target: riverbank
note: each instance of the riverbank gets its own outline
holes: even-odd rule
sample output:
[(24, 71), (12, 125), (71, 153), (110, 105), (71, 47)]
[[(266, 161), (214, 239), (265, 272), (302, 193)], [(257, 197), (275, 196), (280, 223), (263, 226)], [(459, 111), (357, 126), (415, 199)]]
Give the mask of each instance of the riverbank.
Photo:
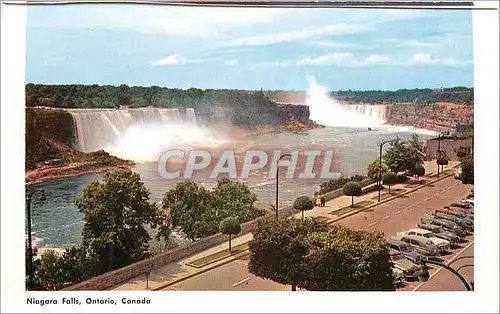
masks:
[(118, 165), (102, 165), (101, 163), (89, 162), (77, 162), (65, 166), (59, 167), (43, 167), (33, 170), (26, 172), (25, 179), (27, 185), (58, 179), (63, 178), (71, 177), (93, 173), (97, 173), (109, 171), (118, 168), (131, 168), (136, 165), (133, 163), (126, 163)]

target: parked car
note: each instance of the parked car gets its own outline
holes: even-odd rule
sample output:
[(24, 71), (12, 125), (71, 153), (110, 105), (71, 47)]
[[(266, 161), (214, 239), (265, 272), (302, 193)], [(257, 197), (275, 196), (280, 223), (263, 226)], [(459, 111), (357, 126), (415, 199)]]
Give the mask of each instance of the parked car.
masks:
[(460, 212), (464, 213), (468, 215), (474, 215), (474, 207), (467, 208), (455, 207), (448, 206), (444, 206), (444, 208), (453, 211)]
[(474, 199), (465, 199), (460, 202), (465, 203), (467, 203), (473, 206), (474, 206)]
[(398, 251), (394, 250), (390, 250), (390, 256), (395, 268), (399, 269), (399, 270), (403, 271), (403, 275), (406, 281), (407, 280), (413, 280), (418, 279), (417, 272), (420, 268), (418, 265), (412, 262), (405, 257), (404, 254)]
[(432, 241), (438, 248), (440, 252), (446, 252), (450, 250), (450, 242), (441, 238), (437, 237), (430, 231), (425, 229), (419, 228), (412, 228), (407, 231), (399, 233), (397, 234), (401, 236), (412, 235), (414, 235), (424, 237)]
[[(474, 214), (469, 214), (463, 211), (455, 211), (454, 208), (449, 208), (445, 209), (438, 209), (434, 211), (455, 216), (459, 218), (466, 219), (471, 219), (473, 223), (473, 216), (473, 215)], [(471, 215), (472, 217), (469, 217), (469, 215)]]
[(460, 237), (462, 238), (466, 236), (467, 235), (464, 229), (452, 221), (440, 219), (435, 217), (429, 216), (430, 217), (425, 216), (420, 219), (421, 223), (431, 224), (439, 226), (447, 230), (456, 234)]
[(423, 237), (415, 235), (407, 235), (403, 237), (402, 236), (401, 241), (411, 244), (410, 245), (416, 252), (424, 255), (433, 257), (434, 256), (438, 256), (439, 252), (438, 248), (430, 239)]
[(441, 213), (435, 213), (434, 215), (436, 218), (448, 220), (454, 222), (466, 230), (473, 230), (473, 223), (472, 223), (461, 218), (456, 217), (452, 215)]
[(431, 231), (436, 237), (449, 241), (451, 246), (455, 246), (459, 244), (460, 242), (460, 237), (456, 234), (452, 232), (444, 230), (443, 228), (436, 225), (431, 224), (419, 223), (418, 226), (420, 228)]
[(400, 286), (404, 284), (404, 276), (403, 271), (395, 267), (392, 268), (393, 276), (393, 281), (395, 286)]
[(416, 264), (420, 264), (422, 259), (426, 258), (420, 254), (416, 252), (412, 251), (412, 247), (407, 243), (399, 240), (394, 239), (390, 239), (388, 240), (387, 241), (388, 245), (390, 248), (400, 252), (403, 253), (406, 258)]
[(451, 207), (458, 207), (466, 209), (472, 207), (474, 206), (472, 205), (467, 203), (459, 202), (454, 202), (449, 205)]

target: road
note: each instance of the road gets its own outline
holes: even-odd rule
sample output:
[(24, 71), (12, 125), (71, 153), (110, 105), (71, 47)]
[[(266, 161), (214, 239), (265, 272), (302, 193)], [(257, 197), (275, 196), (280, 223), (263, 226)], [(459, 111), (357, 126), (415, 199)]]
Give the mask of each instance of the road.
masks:
[[(361, 229), (371, 231), (381, 231), (388, 238), (396, 233), (415, 226), (421, 216), (425, 213), (430, 213), (433, 209), (440, 208), (452, 202), (464, 198), (470, 190), (470, 186), (462, 185), (460, 181), (449, 177), (405, 196), (375, 207), (372, 211), (362, 212), (336, 222), (354, 229)], [(281, 290), (289, 290), (289, 287), (256, 277), (248, 272), (247, 268), (248, 256), (165, 288), (165, 290), (212, 290), (235, 291), (241, 290), (250, 291)], [(431, 273), (432, 279), (419, 287), (419, 290), (463, 290), (461, 282), (450, 278), (446, 271), (441, 271), (434, 275), (435, 269)], [(462, 244), (462, 249), (470, 245), (464, 254), (473, 255), (473, 240), (471, 236), (468, 243)], [(421, 284), (417, 282), (409, 284), (401, 289), (411, 291)], [(463, 273), (469, 272), (468, 276), (472, 278), (472, 268), (464, 268)], [(442, 257), (445, 261), (451, 259), (454, 254)], [(459, 267), (462, 260), (452, 266)], [(453, 251), (460, 251), (460, 248)]]

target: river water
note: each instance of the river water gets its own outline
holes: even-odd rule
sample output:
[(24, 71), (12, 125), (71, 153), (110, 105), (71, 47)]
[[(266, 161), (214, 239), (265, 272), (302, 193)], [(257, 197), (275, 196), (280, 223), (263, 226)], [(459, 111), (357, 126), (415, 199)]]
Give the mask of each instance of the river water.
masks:
[[(305, 149), (314, 146), (320, 146), (326, 149), (331, 149), (336, 152), (335, 167), (345, 176), (356, 174), (364, 174), (368, 165), (373, 159), (378, 158), (378, 148), (377, 143), (382, 140), (392, 139), (398, 136), (403, 139), (409, 139), (414, 130), (406, 128), (387, 126), (381, 126), (370, 130), (362, 128), (327, 127), (322, 129), (315, 129), (301, 134), (295, 133), (272, 134), (250, 137), (237, 143), (242, 150), (251, 146), (260, 148), (264, 150), (280, 148), (284, 150)], [(42, 239), (41, 246), (53, 245), (60, 246), (78, 244), (81, 240), (82, 219), (83, 215), (73, 203), (74, 197), (81, 196), (85, 186), (94, 181), (98, 181), (103, 178), (103, 174), (90, 174), (67, 178), (34, 184), (32, 188), (41, 188), (45, 190), (47, 200), (43, 202), (33, 198), (32, 207), (32, 221), (33, 235)], [(157, 164), (150, 162), (138, 163), (133, 170), (138, 173), (151, 194), (151, 201), (158, 201), (166, 191), (174, 185), (176, 181), (169, 181), (161, 177), (158, 173)], [(322, 180), (306, 181), (285, 178), (280, 176), (280, 207), (291, 204), (298, 195), (312, 195)], [(274, 204), (275, 192), (275, 181), (267, 177), (265, 172), (252, 175), (249, 179), (243, 181), (259, 196), (257, 206), (264, 207)], [(419, 134), (421, 141), (431, 137), (427, 131)], [(211, 184), (202, 178), (198, 181)]]

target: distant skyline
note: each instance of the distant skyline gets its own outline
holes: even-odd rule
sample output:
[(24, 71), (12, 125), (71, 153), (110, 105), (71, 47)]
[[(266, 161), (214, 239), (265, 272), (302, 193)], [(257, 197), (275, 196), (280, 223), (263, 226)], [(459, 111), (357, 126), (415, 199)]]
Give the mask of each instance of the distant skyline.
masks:
[(135, 5), (88, 5), (43, 6), (29, 6), (27, 15), (26, 68), (26, 82), (45, 84), (84, 84), (146, 86), (156, 85), (174, 88), (277, 90), (307, 90), (307, 77), (314, 77), (317, 82), (331, 90), (394, 90), (404, 88), (436, 88), (458, 86), (473, 87), (472, 20), (470, 11), (419, 10), (385, 10), (221, 8)]

